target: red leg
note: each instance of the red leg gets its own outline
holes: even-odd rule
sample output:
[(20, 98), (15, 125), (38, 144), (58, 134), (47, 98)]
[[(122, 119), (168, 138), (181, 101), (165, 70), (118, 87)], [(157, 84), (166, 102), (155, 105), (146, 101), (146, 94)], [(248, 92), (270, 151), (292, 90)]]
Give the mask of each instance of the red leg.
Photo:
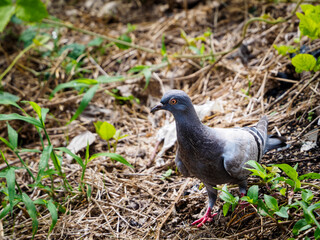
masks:
[(212, 221), (214, 216), (218, 214), (217, 213), (211, 214), (211, 209), (209, 206), (204, 216), (201, 218), (192, 223), (192, 225), (198, 224), (197, 226), (198, 228), (202, 226), (202, 225), (208, 221), (209, 222), (211, 222)]
[[(239, 204), (241, 208), (242, 209), (243, 209), (249, 205), (249, 203), (245, 202), (241, 200), (240, 200)], [(241, 198), (246, 195), (243, 193), (241, 193), (240, 196)]]

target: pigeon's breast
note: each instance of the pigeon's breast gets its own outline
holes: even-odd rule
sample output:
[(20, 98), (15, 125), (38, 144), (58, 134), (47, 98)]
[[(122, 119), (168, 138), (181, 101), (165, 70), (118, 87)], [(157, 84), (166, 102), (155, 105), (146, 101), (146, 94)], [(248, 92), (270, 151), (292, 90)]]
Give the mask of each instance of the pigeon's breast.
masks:
[(185, 136), (181, 136), (178, 139), (179, 149), (178, 147), (179, 155), (180, 159), (188, 170), (190, 174), (198, 178), (205, 183), (212, 185), (221, 184), (236, 181), (228, 173), (225, 169), (223, 163), (223, 156), (224, 142), (216, 141), (210, 134), (203, 137), (198, 138), (186, 138)]

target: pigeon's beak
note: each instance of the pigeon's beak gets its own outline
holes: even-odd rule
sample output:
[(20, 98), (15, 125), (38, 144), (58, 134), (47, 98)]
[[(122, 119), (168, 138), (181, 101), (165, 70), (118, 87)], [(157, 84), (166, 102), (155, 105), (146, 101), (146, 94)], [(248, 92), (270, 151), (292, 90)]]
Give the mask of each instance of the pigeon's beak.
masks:
[(160, 103), (151, 109), (151, 113), (153, 113), (163, 108), (163, 104), (161, 103)]

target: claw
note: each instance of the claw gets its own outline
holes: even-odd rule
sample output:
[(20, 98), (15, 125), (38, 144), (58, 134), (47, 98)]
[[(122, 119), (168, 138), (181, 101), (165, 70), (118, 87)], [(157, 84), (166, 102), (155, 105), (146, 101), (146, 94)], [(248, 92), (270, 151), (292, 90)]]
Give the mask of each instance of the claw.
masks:
[(204, 216), (201, 218), (192, 223), (192, 225), (194, 225), (199, 224), (197, 225), (198, 229), (200, 227), (207, 222), (211, 222), (213, 219), (213, 217), (217, 215), (217, 213), (211, 214), (211, 209), (209, 206)]

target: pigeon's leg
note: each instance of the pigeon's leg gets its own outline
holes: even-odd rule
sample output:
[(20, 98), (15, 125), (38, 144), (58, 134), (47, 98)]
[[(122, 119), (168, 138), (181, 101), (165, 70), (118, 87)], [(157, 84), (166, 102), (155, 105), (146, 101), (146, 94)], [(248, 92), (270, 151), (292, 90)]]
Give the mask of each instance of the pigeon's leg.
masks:
[[(240, 196), (241, 198), (246, 195), (247, 181), (245, 180), (241, 182), (240, 181), (239, 186)], [(249, 205), (248, 203), (241, 200), (240, 199), (239, 206), (240, 204), (241, 208), (244, 208)]]
[(198, 224), (197, 227), (201, 227), (202, 225), (208, 221), (212, 221), (214, 216), (218, 214), (217, 213), (211, 214), (211, 211), (214, 205), (217, 198), (217, 190), (211, 187), (206, 185), (207, 190), (209, 199), (208, 208), (204, 216), (191, 224), (193, 225)]

